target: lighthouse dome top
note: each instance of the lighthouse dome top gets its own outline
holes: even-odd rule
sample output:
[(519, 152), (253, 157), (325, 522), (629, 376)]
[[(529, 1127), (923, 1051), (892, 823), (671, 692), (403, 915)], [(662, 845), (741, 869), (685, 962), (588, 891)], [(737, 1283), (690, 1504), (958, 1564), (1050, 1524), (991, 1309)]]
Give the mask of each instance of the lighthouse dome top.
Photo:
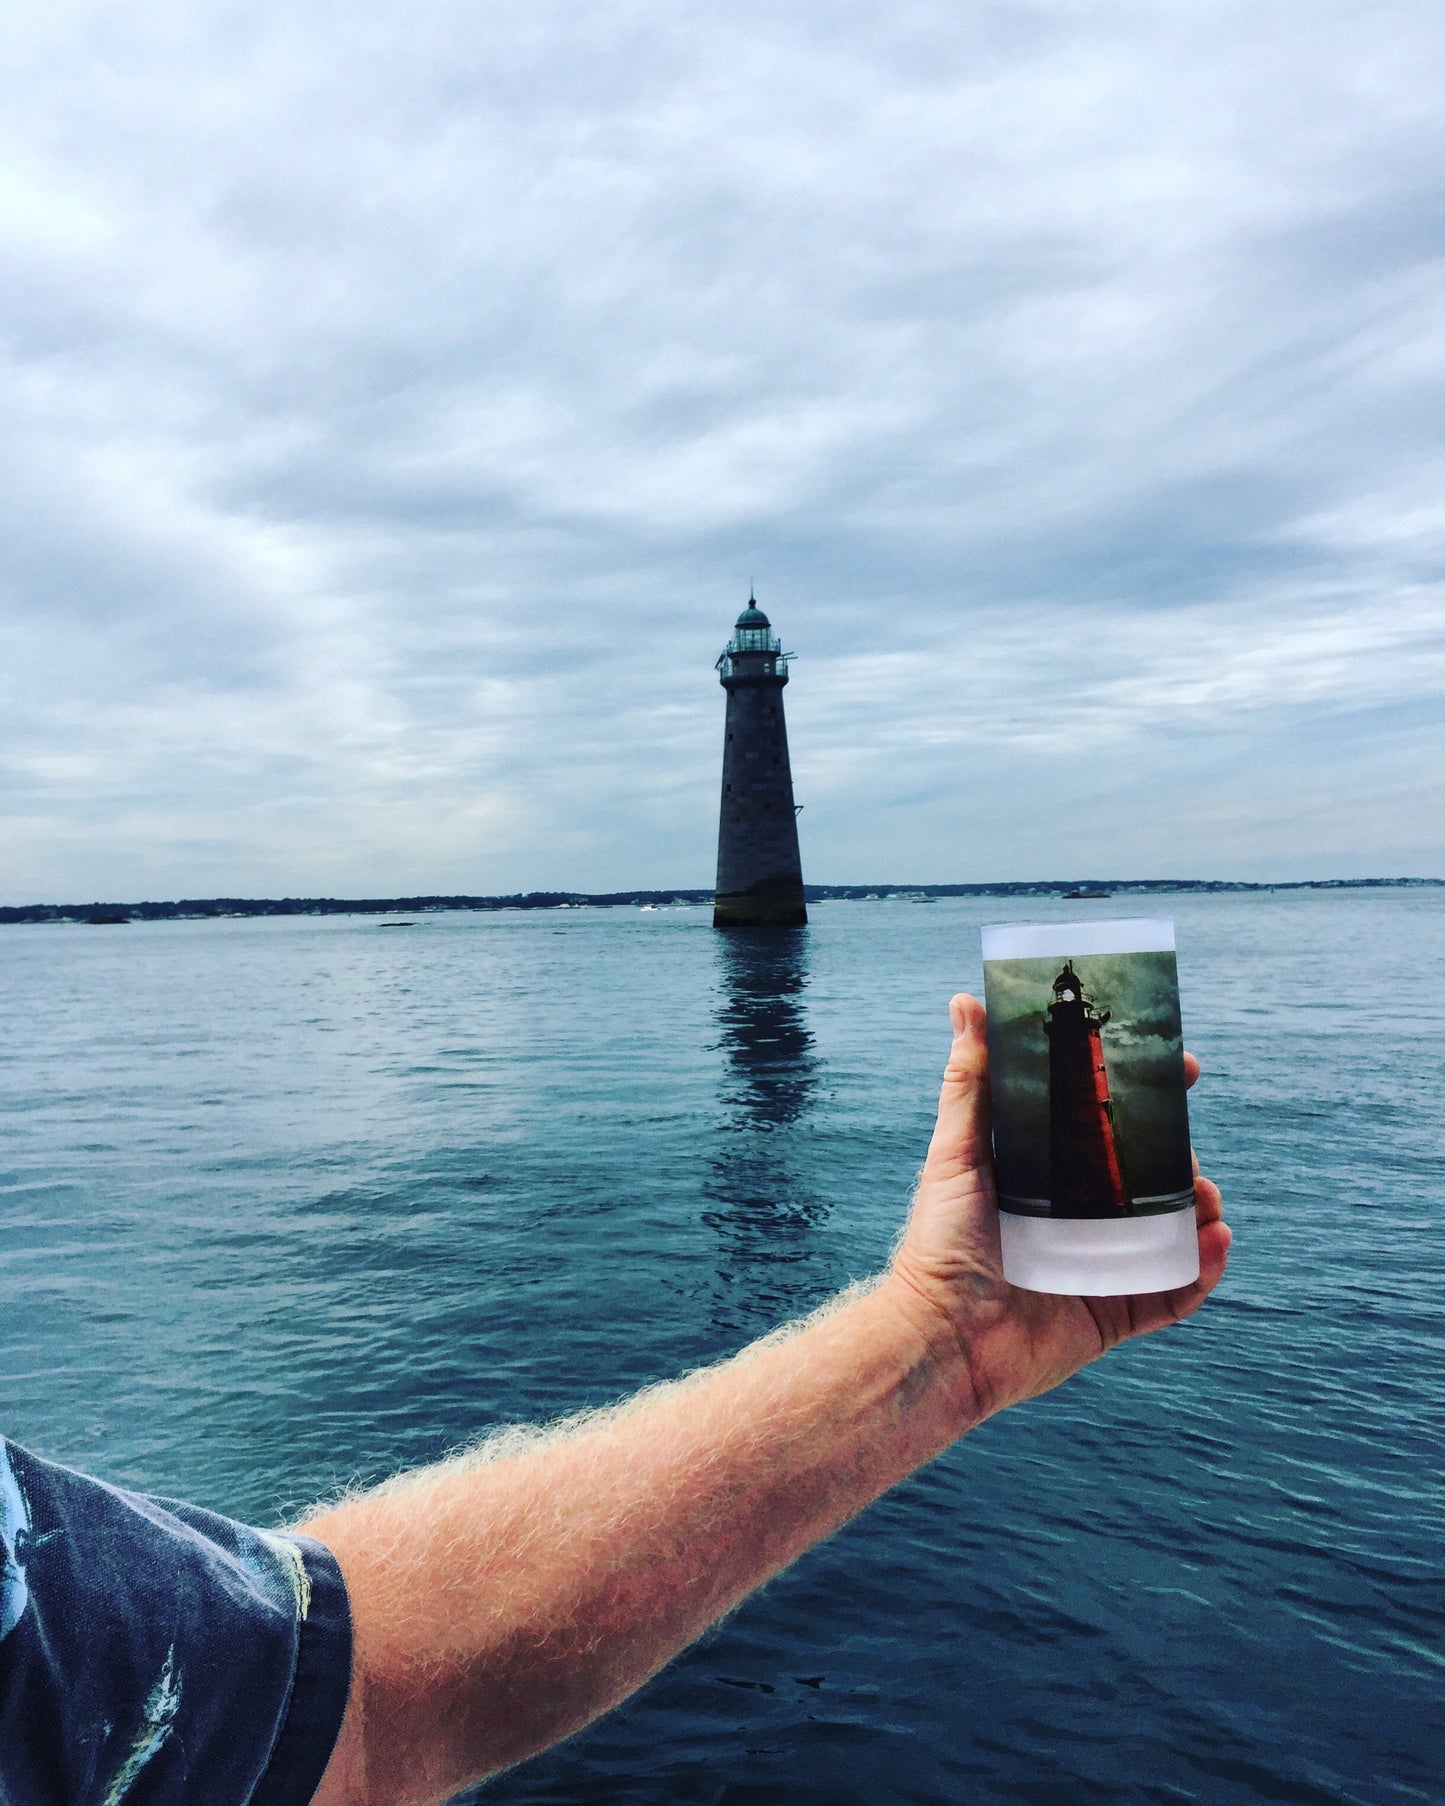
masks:
[(787, 682), (787, 655), (783, 650), (781, 642), (772, 631), (768, 616), (757, 605), (755, 596), (750, 593), (748, 605), (736, 619), (734, 631), (717, 665), (725, 686), (734, 680), (782, 685)]

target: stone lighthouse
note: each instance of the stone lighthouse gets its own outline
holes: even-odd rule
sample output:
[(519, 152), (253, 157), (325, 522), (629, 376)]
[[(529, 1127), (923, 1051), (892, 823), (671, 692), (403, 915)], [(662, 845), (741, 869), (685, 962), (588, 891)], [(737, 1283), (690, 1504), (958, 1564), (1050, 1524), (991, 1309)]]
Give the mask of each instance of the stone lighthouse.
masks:
[(788, 681), (788, 659), (766, 616), (752, 596), (716, 666), (727, 698), (714, 926), (797, 925), (807, 921), (782, 693)]
[(1072, 1217), (1112, 1217), (1127, 1213), (1129, 1205), (1114, 1133), (1113, 1110), (1102, 1046), (1102, 1032), (1110, 1012), (1098, 1013), (1086, 996), (1070, 960), (1053, 981), (1053, 1000), (1046, 1013), (1044, 1027), (1049, 1040), (1050, 1201), (1058, 1213)]

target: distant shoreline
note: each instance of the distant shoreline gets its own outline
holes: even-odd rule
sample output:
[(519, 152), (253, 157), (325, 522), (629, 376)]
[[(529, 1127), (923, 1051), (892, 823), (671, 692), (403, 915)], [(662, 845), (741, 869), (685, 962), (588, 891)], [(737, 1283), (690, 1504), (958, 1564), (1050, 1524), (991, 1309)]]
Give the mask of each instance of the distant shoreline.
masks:
[[(442, 895), (390, 898), (217, 898), (127, 903), (45, 904), (0, 907), (0, 924), (67, 922), (88, 924), (237, 917), (415, 914), (447, 912), (711, 904), (712, 889), (641, 889), (609, 893), (537, 892), (490, 896)], [(1445, 888), (1445, 879), (1403, 877), (1262, 882), (1197, 879), (1079, 880), (953, 884), (807, 885), (804, 890), (808, 902), (838, 900), (933, 899), (943, 897), (1057, 897), (1144, 896), (1169, 893), (1216, 893), (1397, 888)]]

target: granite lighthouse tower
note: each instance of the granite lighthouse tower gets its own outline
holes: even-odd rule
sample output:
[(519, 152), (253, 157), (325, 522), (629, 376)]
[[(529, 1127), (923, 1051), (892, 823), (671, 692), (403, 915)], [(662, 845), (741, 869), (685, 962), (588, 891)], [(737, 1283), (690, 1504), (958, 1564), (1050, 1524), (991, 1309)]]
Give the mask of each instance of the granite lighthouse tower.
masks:
[(788, 681), (788, 659), (765, 614), (752, 596), (716, 666), (727, 698), (714, 926), (797, 925), (807, 921), (782, 693)]

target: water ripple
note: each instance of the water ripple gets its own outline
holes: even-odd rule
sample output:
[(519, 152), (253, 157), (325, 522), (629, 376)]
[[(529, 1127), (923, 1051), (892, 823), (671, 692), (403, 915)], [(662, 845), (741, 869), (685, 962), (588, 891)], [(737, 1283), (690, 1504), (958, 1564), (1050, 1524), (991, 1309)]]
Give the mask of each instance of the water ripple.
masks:
[[(421, 917), (405, 937), (347, 918), (136, 925), (104, 936), (50, 927), (4, 929), (0, 943), (3, 1297), (7, 1429), (44, 1452), (113, 1477), (272, 1521), (337, 1487), (439, 1455), (491, 1423), (557, 1414), (716, 1356), (885, 1258), (927, 1136), (951, 989), (978, 986), (977, 927), (997, 903), (822, 905), (805, 932), (715, 936), (703, 910)], [(987, 1426), (803, 1561), (603, 1724), (488, 1789), (489, 1801), (821, 1806), (1018, 1802), (1414, 1802), (1437, 1798), (1445, 1627), (1445, 1417), (1439, 1184), (1445, 1113), (1438, 1077), (1445, 919), (1434, 896), (1385, 894), (1176, 898), (1187, 1027), (1207, 1072), (1192, 1104), (1196, 1141), (1225, 1188), (1238, 1239), (1227, 1290), (1196, 1323), (1121, 1352), (1050, 1397)]]

